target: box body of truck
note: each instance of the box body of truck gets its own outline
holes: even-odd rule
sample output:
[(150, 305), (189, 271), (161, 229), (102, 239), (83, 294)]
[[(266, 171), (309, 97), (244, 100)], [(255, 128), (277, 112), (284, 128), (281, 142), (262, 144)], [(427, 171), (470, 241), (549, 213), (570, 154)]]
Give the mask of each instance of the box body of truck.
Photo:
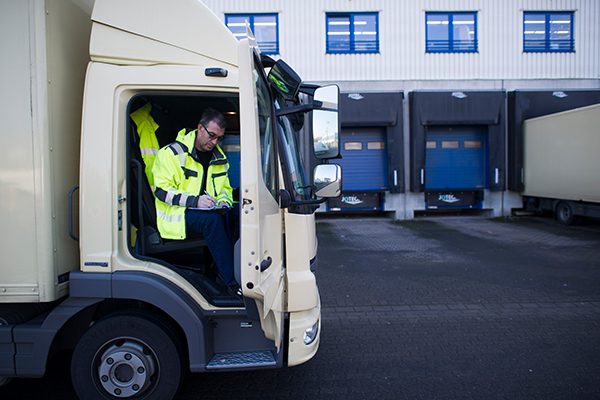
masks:
[[(297, 145), (298, 118), (290, 117), (317, 108), (312, 130), (322, 124), (338, 147), (337, 99), (340, 91), (303, 84), (286, 64), (261, 55), (251, 33), (239, 43), (219, 19), (199, 1), (96, 0), (92, 14), (79, 0), (35, 0), (3, 3), (2, 10), (20, 30), (22, 44), (3, 37), (15, 61), (2, 61), (3, 79), (14, 73), (13, 93), (1, 95), (9, 123), (2, 163), (2, 216), (8, 223), (3, 231), (3, 258), (0, 276), (0, 384), (10, 378), (43, 376), (48, 356), (62, 348), (73, 348), (72, 380), (79, 397), (105, 396), (119, 398), (172, 398), (186, 369), (199, 372), (292, 366), (309, 360), (319, 348), (321, 302), (316, 281), (317, 251), (314, 205), (341, 192), (341, 172), (336, 165), (319, 165), (313, 185), (308, 184)], [(228, 126), (221, 147), (229, 161), (229, 175), (239, 209), (239, 240), (233, 234), (235, 274), (244, 296), (231, 294), (218, 275), (204, 237), (190, 235), (184, 240), (164, 240), (157, 229), (155, 201), (140, 143), (140, 122), (131, 115), (143, 109), (161, 148), (174, 141), (181, 128), (193, 131), (204, 108), (217, 108), (227, 118)], [(314, 103), (299, 104), (299, 91)], [(330, 159), (339, 155), (339, 148), (329, 152)]]
[(84, 4), (60, 1), (5, 1), (0, 6), (3, 57), (0, 61), (2, 90), (0, 110), (3, 122), (2, 136), (5, 144), (0, 150), (0, 187), (2, 230), (2, 267), (0, 271), (0, 303), (42, 303), (54, 301), (68, 293), (68, 272), (79, 269), (79, 251), (77, 242), (69, 239), (68, 218), (68, 192), (79, 182), (79, 149), (82, 107), (82, 98), (86, 67), (89, 61), (90, 9), (86, 10)]
[(600, 145), (600, 104), (581, 108), (527, 120), (523, 123), (524, 147), (524, 167), (523, 172), (524, 190), (522, 194), (529, 208), (538, 208), (556, 212), (558, 220), (564, 223), (574, 223), (578, 216), (600, 217), (600, 161), (596, 153)]

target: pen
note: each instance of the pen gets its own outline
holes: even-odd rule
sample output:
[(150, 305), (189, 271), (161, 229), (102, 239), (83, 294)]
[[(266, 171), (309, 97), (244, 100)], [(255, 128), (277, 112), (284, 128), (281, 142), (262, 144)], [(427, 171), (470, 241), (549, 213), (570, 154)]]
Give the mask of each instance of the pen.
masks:
[[(204, 194), (209, 195), (207, 196), (213, 197), (205, 190), (204, 189)], [(222, 208), (230, 208), (229, 205), (226, 205)]]
[(215, 201), (214, 205), (212, 206), (215, 207), (216, 207), (217, 203), (216, 205), (216, 199), (215, 199), (205, 190), (204, 189), (204, 194), (205, 194), (214, 199)]

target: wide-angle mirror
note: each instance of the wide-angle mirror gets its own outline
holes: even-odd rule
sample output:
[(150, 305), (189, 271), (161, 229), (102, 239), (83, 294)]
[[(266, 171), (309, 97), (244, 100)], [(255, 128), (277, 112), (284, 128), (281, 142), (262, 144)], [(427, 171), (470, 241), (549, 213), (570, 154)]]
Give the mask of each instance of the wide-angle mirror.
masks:
[(342, 187), (342, 176), (341, 167), (336, 164), (322, 164), (315, 167), (313, 175), (313, 185), (316, 197), (337, 197), (341, 195)]

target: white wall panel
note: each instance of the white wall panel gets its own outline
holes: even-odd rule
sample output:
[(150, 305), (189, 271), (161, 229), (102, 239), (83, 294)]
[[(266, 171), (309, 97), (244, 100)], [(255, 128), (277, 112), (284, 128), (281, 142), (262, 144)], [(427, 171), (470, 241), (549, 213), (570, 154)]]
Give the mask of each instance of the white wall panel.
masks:
[[(600, 1), (596, 0), (351, 0), (203, 0), (223, 21), (225, 13), (279, 13), (280, 55), (307, 81), (386, 81), (429, 80), (493, 80), (600, 79)], [(325, 16), (327, 12), (379, 12), (380, 54), (326, 54), (325, 47), (326, 35)], [(425, 15), (426, 11), (477, 11), (478, 53), (442, 53), (434, 54), (425, 52)], [(574, 27), (575, 53), (523, 53), (523, 11), (574, 11)]]

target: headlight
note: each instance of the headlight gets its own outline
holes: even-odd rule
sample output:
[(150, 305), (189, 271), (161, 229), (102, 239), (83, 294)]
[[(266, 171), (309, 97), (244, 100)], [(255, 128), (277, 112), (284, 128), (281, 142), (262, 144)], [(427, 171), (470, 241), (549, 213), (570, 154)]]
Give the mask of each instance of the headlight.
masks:
[(303, 336), (303, 340), (305, 345), (309, 345), (310, 344), (316, 339), (318, 332), (318, 321), (310, 328), (306, 329)]

